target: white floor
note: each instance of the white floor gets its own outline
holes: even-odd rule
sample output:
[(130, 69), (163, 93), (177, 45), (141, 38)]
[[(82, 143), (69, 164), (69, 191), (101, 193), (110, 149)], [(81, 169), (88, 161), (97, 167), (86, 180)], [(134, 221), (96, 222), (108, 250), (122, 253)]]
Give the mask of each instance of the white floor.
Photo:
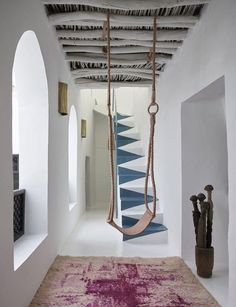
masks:
[[(116, 230), (106, 223), (106, 212), (102, 211), (88, 211), (80, 220), (78, 224), (65, 243), (60, 251), (60, 255), (81, 256), (111, 256), (134, 257), (138, 256), (141, 257), (159, 257), (174, 256), (168, 245), (161, 243), (164, 241), (162, 236), (167, 235), (161, 232), (159, 238), (153, 241), (151, 236), (147, 236), (141, 239), (136, 239), (124, 242), (122, 240), (122, 235)], [(227, 307), (228, 289), (228, 271), (221, 265), (215, 264), (213, 277), (209, 279), (198, 278), (202, 283), (223, 307)], [(195, 264), (186, 262), (195, 274)]]

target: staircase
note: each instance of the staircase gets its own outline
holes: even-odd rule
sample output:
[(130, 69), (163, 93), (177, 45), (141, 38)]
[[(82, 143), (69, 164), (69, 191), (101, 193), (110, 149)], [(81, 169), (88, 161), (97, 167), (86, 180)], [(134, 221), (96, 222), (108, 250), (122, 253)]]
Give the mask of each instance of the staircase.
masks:
[[(123, 227), (129, 227), (135, 224), (141, 217), (145, 211), (144, 192), (144, 186), (145, 182), (147, 157), (145, 157), (142, 147), (142, 144), (140, 139), (140, 135), (136, 129), (133, 117), (128, 115), (117, 113), (116, 134), (116, 140), (117, 148), (116, 152), (117, 156), (118, 192), (118, 218)], [(123, 241), (134, 240), (141, 242), (139, 239), (148, 235), (153, 243), (167, 243), (167, 229), (163, 224), (163, 214), (159, 212), (158, 205), (157, 206), (157, 213), (155, 218), (143, 232), (134, 236), (123, 235)], [(148, 187), (148, 202), (150, 205), (151, 210), (153, 197), (152, 194), (152, 187)]]

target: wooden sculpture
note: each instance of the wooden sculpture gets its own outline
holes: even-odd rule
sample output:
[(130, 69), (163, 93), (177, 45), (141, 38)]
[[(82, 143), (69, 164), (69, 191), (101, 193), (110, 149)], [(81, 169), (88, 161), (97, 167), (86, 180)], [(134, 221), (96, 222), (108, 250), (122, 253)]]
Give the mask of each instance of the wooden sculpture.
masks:
[(212, 185), (207, 185), (204, 189), (207, 193), (207, 201), (205, 201), (206, 197), (202, 192), (197, 195), (191, 195), (190, 199), (193, 205), (193, 221), (195, 232), (196, 241), (195, 254), (197, 268), (197, 272), (199, 276), (207, 278), (211, 277), (214, 261), (214, 249), (212, 246), (212, 234), (213, 214), (213, 210), (212, 191), (214, 190)]
[(212, 185), (209, 185), (205, 186), (204, 190), (207, 191), (208, 200), (207, 200), (209, 204), (209, 207), (207, 215), (207, 226), (206, 243), (206, 247), (209, 248), (211, 247), (212, 241), (212, 233), (213, 215), (213, 205), (212, 196), (212, 192), (214, 189)]
[(198, 247), (202, 248), (206, 248), (206, 225), (207, 215), (209, 208), (209, 203), (204, 201), (206, 198), (206, 197), (203, 193), (199, 193), (198, 196), (197, 196), (200, 203), (201, 212), (198, 225), (198, 239), (197, 243)]
[(193, 220), (195, 232), (196, 242), (196, 246), (198, 243), (198, 225), (201, 213), (200, 212), (198, 208), (198, 197), (196, 195), (192, 195), (190, 198), (191, 202), (192, 200), (194, 210), (192, 212), (193, 216)]

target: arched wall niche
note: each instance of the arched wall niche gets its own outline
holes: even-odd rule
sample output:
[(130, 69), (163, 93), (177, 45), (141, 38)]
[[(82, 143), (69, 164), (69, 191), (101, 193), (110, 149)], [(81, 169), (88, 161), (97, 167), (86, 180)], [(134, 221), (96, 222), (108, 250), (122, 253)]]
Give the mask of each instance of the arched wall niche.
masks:
[(229, 217), (228, 194), (228, 151), (226, 121), (225, 108), (225, 78), (221, 77), (182, 103), (182, 194), (183, 198), (182, 217), (182, 254), (184, 259), (194, 263), (194, 252), (195, 238), (192, 217), (192, 212), (193, 208), (189, 199), (191, 195), (201, 192), (205, 193), (204, 186), (210, 184), (214, 186), (213, 197), (214, 206), (213, 229), (213, 245), (215, 249), (215, 269), (221, 267), (228, 269), (228, 229)]
[[(13, 87), (12, 104), (12, 143), (13, 153), (19, 154), (19, 189), (25, 189), (25, 234), (20, 240), (33, 241), (35, 249), (38, 245), (47, 234), (48, 228), (48, 115), (48, 86), (46, 73), (42, 55), (38, 40), (34, 32), (30, 30), (23, 33), (17, 45), (12, 72)], [(18, 247), (14, 248), (14, 255), (15, 269), (27, 258), (32, 251), (25, 246), (25, 253), (23, 249), (23, 258), (18, 255)]]

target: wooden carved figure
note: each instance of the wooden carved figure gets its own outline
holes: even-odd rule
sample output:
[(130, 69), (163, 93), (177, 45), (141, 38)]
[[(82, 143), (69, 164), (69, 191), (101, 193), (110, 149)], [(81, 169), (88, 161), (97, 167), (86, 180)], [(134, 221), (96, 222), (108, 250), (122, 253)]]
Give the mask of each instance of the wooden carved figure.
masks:
[(198, 226), (201, 213), (200, 212), (198, 208), (198, 197), (196, 195), (192, 195), (190, 198), (191, 201), (193, 205), (193, 209), (194, 209), (192, 212), (193, 216), (193, 220), (195, 232), (196, 242), (196, 246), (198, 243)]
[(212, 233), (213, 215), (213, 205), (212, 196), (212, 192), (214, 189), (212, 185), (208, 185), (206, 186), (205, 186), (204, 190), (208, 192), (207, 193), (208, 199), (207, 200), (209, 204), (209, 208), (207, 214), (207, 226), (206, 243), (206, 247), (209, 248), (211, 247), (212, 243)]
[(201, 214), (198, 225), (198, 247), (203, 248), (207, 247), (206, 246), (206, 225), (207, 213), (209, 209), (209, 203), (204, 201), (206, 198), (206, 196), (202, 193), (201, 193), (197, 195), (200, 203), (201, 213)]

